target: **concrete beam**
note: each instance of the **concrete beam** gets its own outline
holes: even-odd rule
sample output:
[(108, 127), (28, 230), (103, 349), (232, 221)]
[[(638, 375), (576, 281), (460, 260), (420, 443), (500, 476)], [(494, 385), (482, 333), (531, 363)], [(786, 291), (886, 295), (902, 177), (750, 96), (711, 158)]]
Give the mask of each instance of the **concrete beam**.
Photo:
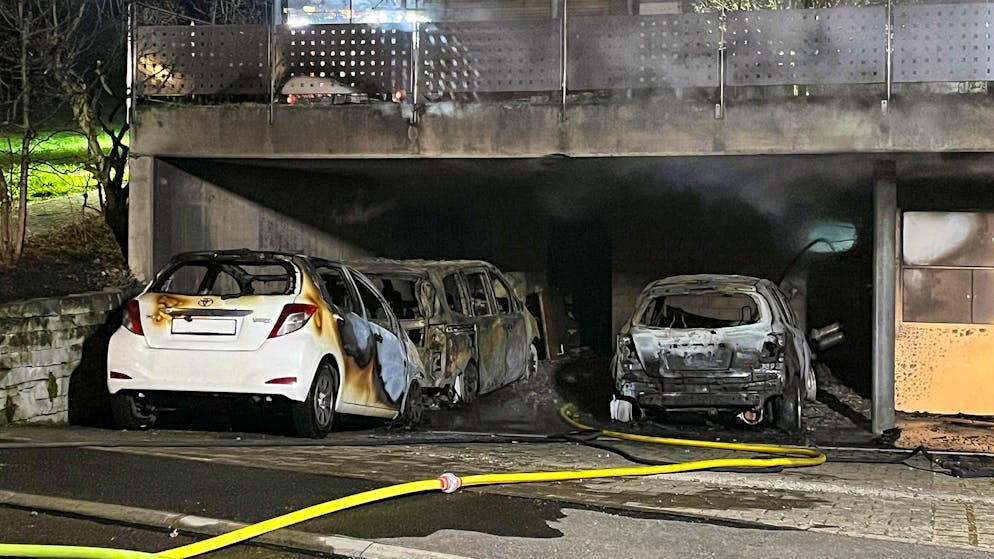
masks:
[(894, 161), (879, 162), (875, 169), (873, 201), (875, 221), (874, 232), (875, 237), (874, 252), (874, 301), (872, 391), (872, 431), (878, 434), (895, 426), (895, 354), (896, 286), (898, 263), (896, 248), (897, 222), (897, 191)]
[(994, 122), (994, 101), (982, 96), (936, 94), (902, 98), (892, 104), (886, 116), (875, 103), (858, 103), (851, 97), (786, 98), (744, 100), (728, 104), (725, 119), (714, 120), (712, 104), (705, 99), (682, 100), (672, 97), (570, 104), (563, 122), (558, 104), (517, 102), (438, 103), (427, 105), (412, 126), (409, 106), (387, 103), (346, 106), (276, 106), (273, 125), (267, 124), (268, 105), (159, 105), (142, 107), (138, 113), (135, 152), (159, 156), (257, 158), (507, 158), (564, 154), (576, 157), (617, 156), (672, 156), (881, 152), (994, 152), (994, 139), (985, 123)]
[(129, 185), (128, 264), (132, 272), (138, 280), (145, 282), (150, 281), (155, 271), (153, 261), (154, 247), (154, 222), (155, 157), (137, 156), (133, 150), (129, 166)]

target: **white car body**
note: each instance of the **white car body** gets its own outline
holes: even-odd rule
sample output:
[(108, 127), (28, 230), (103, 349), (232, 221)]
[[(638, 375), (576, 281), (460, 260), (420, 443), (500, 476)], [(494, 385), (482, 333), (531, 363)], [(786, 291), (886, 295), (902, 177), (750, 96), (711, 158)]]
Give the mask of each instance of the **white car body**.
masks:
[[(157, 393), (231, 394), (278, 397), (297, 403), (307, 402), (319, 368), (325, 363), (335, 375), (334, 412), (396, 419), (403, 411), (411, 384), (423, 382), (423, 366), (417, 350), (381, 296), (361, 274), (339, 263), (293, 255), (242, 251), (186, 253), (173, 259), (139, 296), (125, 304), (123, 325), (111, 338), (108, 351), (108, 389), (112, 397), (151, 398)], [(202, 278), (186, 282), (197, 288), (173, 289), (170, 285), (203, 270)], [(245, 270), (277, 271), (270, 275), (246, 275)], [(260, 289), (268, 294), (250, 294)]]

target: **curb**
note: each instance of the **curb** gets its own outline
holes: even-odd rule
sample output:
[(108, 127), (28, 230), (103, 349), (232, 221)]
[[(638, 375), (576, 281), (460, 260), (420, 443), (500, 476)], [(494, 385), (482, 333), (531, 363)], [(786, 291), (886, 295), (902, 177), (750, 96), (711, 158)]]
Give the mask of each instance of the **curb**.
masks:
[[(58, 513), (134, 525), (207, 536), (215, 536), (247, 526), (243, 523), (180, 513), (80, 500), (0, 490), (0, 506), (11, 506), (54, 513)], [(281, 529), (249, 540), (290, 549), (327, 554), (343, 557), (367, 559), (471, 559), (462, 556), (384, 544), (336, 535), (325, 535), (288, 529)]]

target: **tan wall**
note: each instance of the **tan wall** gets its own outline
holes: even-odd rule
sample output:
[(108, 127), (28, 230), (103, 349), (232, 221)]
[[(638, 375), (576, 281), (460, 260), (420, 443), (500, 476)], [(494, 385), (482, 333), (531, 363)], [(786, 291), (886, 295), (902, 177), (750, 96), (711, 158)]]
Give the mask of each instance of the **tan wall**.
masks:
[(898, 321), (895, 354), (895, 405), (899, 411), (953, 414), (994, 415), (994, 328), (975, 325), (905, 323)]
[[(901, 266), (897, 267), (895, 362), (895, 408), (900, 411), (946, 414), (994, 415), (994, 325), (910, 322), (903, 320), (903, 285), (901, 279)], [(897, 240), (899, 255), (903, 253), (902, 221), (899, 215)], [(951, 246), (955, 245), (948, 235), (939, 235)]]

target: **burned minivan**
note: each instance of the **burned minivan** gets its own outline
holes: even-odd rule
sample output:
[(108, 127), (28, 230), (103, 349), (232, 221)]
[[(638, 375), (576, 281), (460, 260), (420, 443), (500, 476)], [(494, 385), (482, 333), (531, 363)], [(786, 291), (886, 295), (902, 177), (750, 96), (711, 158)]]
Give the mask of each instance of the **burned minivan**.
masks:
[(767, 419), (785, 431), (796, 432), (801, 429), (803, 401), (815, 399), (816, 388), (810, 349), (784, 294), (769, 280), (733, 275), (696, 275), (666, 278), (649, 284), (638, 297), (632, 317), (621, 329), (612, 363), (616, 394), (611, 404), (612, 419), (632, 422), (645, 409), (699, 409), (703, 410), (730, 409), (740, 411), (738, 417), (752, 426)]
[(455, 261), (403, 260), (377, 259), (353, 263), (354, 267), (366, 275), (381, 292), (420, 351), (426, 368), (425, 392), (448, 397), (452, 401), (470, 402), (477, 396), (497, 389), (537, 370), (538, 323), (511, 288), (511, 284), (495, 266), (483, 261), (463, 260)]

